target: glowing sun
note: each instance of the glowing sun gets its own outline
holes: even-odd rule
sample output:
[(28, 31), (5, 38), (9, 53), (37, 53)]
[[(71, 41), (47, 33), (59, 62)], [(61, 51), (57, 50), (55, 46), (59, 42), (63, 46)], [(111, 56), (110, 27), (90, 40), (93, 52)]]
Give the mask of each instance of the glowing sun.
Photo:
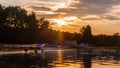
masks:
[(58, 25), (63, 26), (61, 25), (66, 25), (68, 23), (66, 21), (59, 19), (54, 19), (53, 21), (57, 23)]

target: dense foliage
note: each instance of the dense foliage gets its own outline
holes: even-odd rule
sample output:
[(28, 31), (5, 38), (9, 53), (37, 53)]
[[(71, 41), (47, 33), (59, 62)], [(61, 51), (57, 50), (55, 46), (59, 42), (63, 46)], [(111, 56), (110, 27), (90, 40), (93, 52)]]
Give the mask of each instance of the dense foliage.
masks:
[[(57, 31), (53, 30), (50, 28), (49, 27), (49, 21), (48, 21), (43, 17), (38, 20), (37, 21), (36, 16), (34, 12), (32, 12), (28, 14), (28, 12), (26, 10), (19, 7), (15, 7), (11, 6), (7, 7), (2, 7), (0, 4), (0, 43), (43, 43), (48, 42), (48, 43), (52, 42), (59, 41), (59, 34), (60, 36), (62, 33), (62, 37), (64, 37), (64, 38), (60, 40), (61, 41), (69, 39), (69, 40), (73, 40), (75, 38), (71, 37), (74, 35), (72, 33), (64, 32)], [(65, 34), (65, 37), (64, 36)]]

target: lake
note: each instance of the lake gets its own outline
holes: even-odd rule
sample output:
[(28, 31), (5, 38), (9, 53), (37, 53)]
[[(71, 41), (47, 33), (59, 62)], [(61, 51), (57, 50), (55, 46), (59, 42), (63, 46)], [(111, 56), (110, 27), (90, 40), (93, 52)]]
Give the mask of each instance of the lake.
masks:
[(34, 50), (30, 50), (26, 53), (23, 51), (17, 51), (1, 52), (0, 59), (0, 68), (119, 68), (120, 66), (120, 54), (119, 54), (114, 51), (110, 50), (108, 52), (107, 48), (102, 50), (97, 50), (85, 49), (79, 48), (81, 49), (54, 49), (44, 50), (44, 52), (40, 52), (42, 51), (40, 50), (39, 49), (37, 55), (35, 55)]

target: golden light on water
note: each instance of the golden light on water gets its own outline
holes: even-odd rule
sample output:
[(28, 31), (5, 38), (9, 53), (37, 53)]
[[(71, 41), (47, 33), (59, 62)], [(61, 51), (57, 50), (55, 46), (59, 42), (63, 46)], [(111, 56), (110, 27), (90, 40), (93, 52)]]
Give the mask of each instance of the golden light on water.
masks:
[(58, 63), (62, 63), (62, 58), (63, 60), (62, 54), (62, 50), (58, 50)]
[[(69, 65), (66, 65), (63, 61), (63, 50), (58, 50), (58, 61), (57, 59), (58, 63), (57, 65), (56, 63), (54, 68), (76, 68), (74, 67), (78, 68), (82, 68), (82, 65), (78, 64), (80, 63), (66, 63)], [(67, 60), (67, 62), (71, 61), (69, 60)]]

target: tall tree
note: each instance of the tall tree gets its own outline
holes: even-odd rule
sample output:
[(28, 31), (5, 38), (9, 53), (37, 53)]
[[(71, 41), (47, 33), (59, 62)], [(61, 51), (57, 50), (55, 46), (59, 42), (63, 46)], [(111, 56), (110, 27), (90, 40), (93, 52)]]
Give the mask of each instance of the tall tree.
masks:
[(4, 9), (2, 5), (0, 5), (0, 30), (4, 29), (3, 24), (4, 26), (5, 20)]
[(82, 40), (81, 41), (82, 43), (91, 44), (93, 39), (91, 29), (92, 28), (88, 25), (81, 28), (83, 29), (79, 30), (81, 31), (82, 39), (81, 37)]
[(6, 18), (5, 21), (5, 25), (6, 27), (15, 28), (26, 28), (27, 23), (25, 19), (27, 18), (27, 11), (26, 10), (19, 7), (18, 7), (8, 6), (10, 7), (6, 7), (4, 11), (6, 13), (4, 14)]
[(38, 20), (37, 20), (34, 12), (31, 12), (33, 13), (29, 14), (26, 20), (27, 20), (28, 26), (29, 29), (36, 30), (38, 27)]
[(39, 20), (39, 28), (43, 30), (45, 30), (49, 28), (49, 21), (47, 20), (43, 17)]

